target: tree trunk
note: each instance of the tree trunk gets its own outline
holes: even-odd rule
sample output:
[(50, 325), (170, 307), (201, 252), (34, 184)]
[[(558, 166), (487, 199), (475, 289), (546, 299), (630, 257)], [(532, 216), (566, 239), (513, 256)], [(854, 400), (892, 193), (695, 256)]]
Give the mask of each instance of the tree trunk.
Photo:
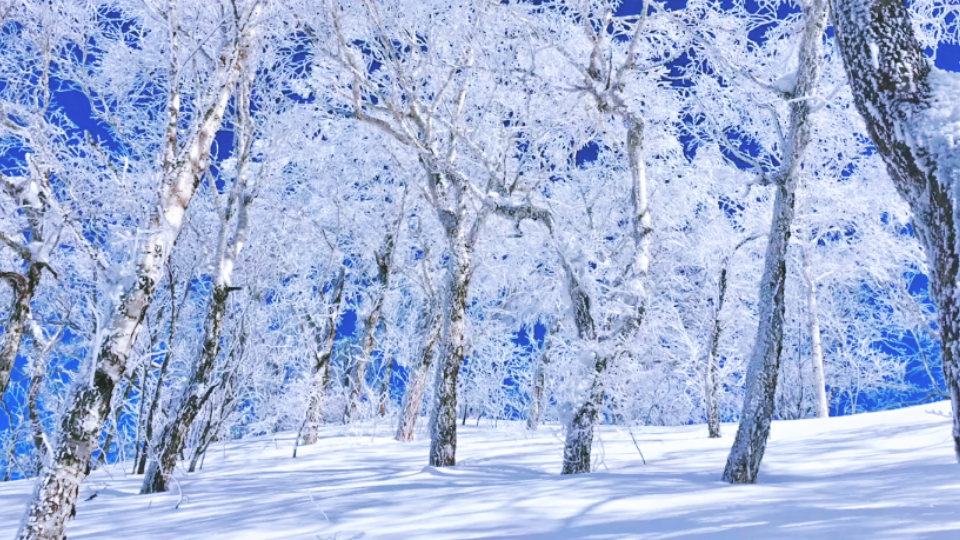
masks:
[(333, 312), (330, 316), (325, 331), (308, 315), (307, 319), (308, 325), (313, 329), (316, 346), (315, 357), (316, 361), (312, 379), (312, 389), (304, 419), (300, 432), (298, 445), (311, 445), (317, 443), (319, 432), (319, 428), (323, 420), (323, 401), (329, 378), (329, 367), (334, 348), (337, 329), (342, 309), (343, 289), (345, 274), (345, 270), (341, 269), (334, 283), (332, 294), (332, 304)]
[(348, 376), (349, 392), (347, 411), (344, 420), (348, 423), (359, 419), (359, 409), (366, 384), (366, 373), (369, 362), (376, 345), (376, 335), (380, 322), (383, 303), (386, 292), (386, 279), (381, 276), (381, 285), (378, 291), (374, 306), (364, 325), (364, 335), (360, 354)]
[[(592, 382), (584, 402), (575, 414), (568, 427), (563, 454), (562, 474), (574, 474), (589, 473), (591, 469), (591, 457), (594, 428), (599, 416), (599, 408), (602, 404), (604, 390), (602, 378), (606, 369), (606, 359), (598, 357), (595, 362)], [(564, 258), (560, 258), (566, 273), (568, 292), (573, 306), (574, 318), (580, 340), (588, 342), (596, 342), (596, 328), (590, 308), (590, 300)]]
[(178, 456), (182, 453), (190, 427), (203, 406), (210, 393), (216, 387), (209, 384), (220, 350), (220, 340), (226, 312), (228, 295), (232, 288), (221, 284), (215, 285), (205, 325), (205, 337), (200, 357), (174, 411), (173, 417), (165, 427), (158, 438), (153, 444), (153, 458), (145, 476), (140, 493), (145, 494), (167, 491), (171, 485), (172, 477)]
[(545, 364), (549, 361), (545, 352), (538, 361), (534, 377), (532, 390), (530, 400), (530, 408), (526, 424), (527, 430), (536, 430), (540, 422), (545, 383)]
[(826, 384), (824, 371), (823, 356), (817, 297), (818, 289), (816, 281), (811, 274), (805, 246), (802, 249), (802, 275), (807, 288), (808, 327), (811, 340), (811, 350), (812, 368), (816, 413), (818, 418), (829, 418), (829, 404), (826, 394)]
[(396, 440), (400, 442), (408, 442), (413, 440), (416, 423), (422, 408), (429, 373), (438, 348), (443, 326), (442, 318), (438, 315), (433, 315), (426, 332), (428, 338), (422, 352), (421, 362), (413, 371), (408, 382), (396, 436)]
[(362, 343), (361, 354), (356, 363), (349, 379), (351, 384), (347, 417), (347, 422), (357, 420), (363, 390), (365, 386), (367, 365), (376, 346), (376, 334), (380, 325), (384, 301), (390, 287), (390, 283), (393, 270), (393, 257), (404, 214), (406, 195), (405, 193), (393, 230), (385, 236), (383, 245), (376, 255), (376, 261), (378, 269), (378, 286), (374, 305), (364, 325), (364, 335)]
[(435, 405), (431, 419), (431, 444), (429, 464), (435, 467), (454, 466), (457, 441), (457, 387), (458, 375), (467, 351), (467, 304), (470, 280), (472, 276), (471, 257), (472, 248), (461, 227), (456, 227), (456, 235), (451, 235), (450, 241), (453, 252), (449, 279), (449, 320), (443, 345), (443, 356), (437, 370)]
[(5, 326), (2, 342), (0, 346), (0, 400), (7, 389), (24, 334), (31, 318), (31, 303), (41, 276), (43, 264), (30, 263), (26, 278), (17, 273), (5, 272), (0, 272), (0, 280), (5, 279), (14, 290), (14, 302)]
[(132, 379), (128, 377), (127, 384), (121, 398), (111, 417), (107, 420), (112, 420), (112, 429), (109, 429), (98, 460), (99, 462), (104, 464), (108, 463), (107, 459), (113, 440), (118, 434), (119, 427), (117, 424), (117, 419), (129, 397), (134, 385)]
[(381, 417), (386, 417), (388, 405), (390, 402), (390, 392), (394, 360), (390, 356), (386, 363), (386, 371), (381, 386), (379, 404), (378, 410)]
[(179, 93), (171, 88), (168, 106), (172, 136), (168, 131), (168, 142), (165, 154), (165, 171), (160, 192), (160, 201), (147, 229), (150, 233), (140, 253), (134, 279), (124, 292), (106, 332), (89, 380), (77, 380), (68, 400), (51, 466), (39, 480), (17, 535), (16, 540), (64, 540), (67, 521), (75, 514), (74, 506), (82, 482), (89, 472), (90, 458), (110, 409), (110, 402), (114, 388), (124, 373), (128, 359), (134, 348), (144, 315), (153, 297), (162, 272), (183, 222), (184, 216), (202, 174), (207, 168), (211, 146), (237, 80), (244, 67), (250, 48), (245, 39), (229, 44), (218, 72), (212, 78), (215, 84), (210, 107), (197, 116), (203, 120), (185, 150), (182, 161), (175, 158)]
[(163, 492), (169, 489), (177, 459), (184, 451), (191, 426), (217, 384), (211, 384), (211, 378), (221, 350), (220, 343), (226, 316), (229, 293), (240, 288), (232, 286), (232, 276), (239, 257), (249, 235), (249, 210), (254, 200), (253, 175), (248, 172), (250, 150), (254, 141), (254, 127), (250, 115), (251, 77), (246, 77), (238, 83), (236, 102), (238, 117), (233, 126), (236, 147), (233, 154), (239, 159), (235, 182), (230, 191), (224, 213), (220, 216), (221, 223), (218, 241), (214, 286), (204, 323), (204, 339), (199, 359), (192, 369), (182, 395), (175, 405), (171, 419), (154, 445), (153, 459), (144, 479), (140, 494)]
[(709, 438), (721, 438), (721, 430), (718, 397), (718, 350), (722, 327), (721, 315), (727, 287), (727, 272), (726, 259), (720, 273), (717, 302), (714, 312), (714, 319), (710, 334), (705, 376), (705, 408)]
[(562, 474), (579, 474), (591, 472), (591, 461), (592, 443), (595, 427), (598, 421), (604, 393), (603, 389), (602, 378), (606, 369), (606, 359), (598, 358), (595, 365), (594, 377), (587, 398), (574, 416), (567, 430), (563, 457)]
[(905, 3), (888, 0), (832, 0), (837, 38), (857, 107), (898, 191), (912, 209), (916, 233), (925, 249), (930, 271), (930, 293), (937, 306), (944, 377), (952, 403), (954, 452), (960, 461), (960, 379), (957, 365), (960, 343), (960, 291), (957, 283), (960, 254), (958, 244), (956, 193), (954, 186), (960, 173), (951, 131), (945, 124), (944, 110), (952, 110), (956, 99), (945, 82), (938, 96), (939, 82), (932, 75), (931, 66), (914, 34), (913, 27)]
[(43, 427), (39, 408), (38, 399), (47, 370), (48, 356), (50, 351), (58, 340), (60, 335), (59, 333), (45, 343), (41, 342), (40, 328), (34, 328), (33, 338), (37, 348), (37, 353), (33, 363), (27, 397), (28, 408), (32, 431), (34, 444), (40, 463), (46, 463), (53, 453), (49, 440)]
[(731, 483), (755, 483), (768, 438), (773, 413), (782, 344), (785, 303), (786, 257), (794, 213), (795, 192), (802, 169), (802, 158), (812, 136), (811, 103), (807, 96), (812, 96), (818, 87), (824, 64), (823, 36), (828, 20), (829, 10), (825, 0), (812, 0), (805, 8), (805, 24), (800, 53), (800, 68), (797, 85), (792, 95), (801, 98), (790, 101), (791, 121), (789, 137), (784, 153), (784, 163), (786, 170), (775, 179), (775, 198), (773, 215), (760, 290), (758, 331), (746, 377), (746, 392), (736, 439), (728, 457), (723, 479)]
[(551, 340), (551, 336), (559, 330), (559, 323), (556, 323), (549, 331), (545, 338), (545, 346), (538, 360), (536, 370), (534, 376), (533, 386), (531, 394), (531, 406), (526, 425), (527, 430), (536, 430), (541, 421), (546, 379), (546, 369), (550, 362)]

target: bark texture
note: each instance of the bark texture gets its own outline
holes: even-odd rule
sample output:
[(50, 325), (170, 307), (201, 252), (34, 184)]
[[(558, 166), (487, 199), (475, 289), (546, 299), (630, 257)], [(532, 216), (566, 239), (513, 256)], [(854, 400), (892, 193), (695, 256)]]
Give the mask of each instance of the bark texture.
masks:
[(345, 272), (342, 268), (334, 283), (331, 293), (332, 299), (330, 305), (332, 309), (326, 327), (322, 327), (311, 317), (307, 316), (307, 323), (313, 332), (315, 341), (315, 364), (313, 370), (312, 390), (310, 395), (303, 425), (299, 433), (298, 445), (311, 445), (317, 442), (319, 434), (319, 428), (323, 421), (323, 401), (329, 377), (329, 368), (334, 348), (336, 333), (342, 308)]
[[(51, 465), (37, 482), (34, 494), (28, 505), (16, 540), (61, 540), (65, 538), (66, 524), (75, 513), (74, 506), (82, 482), (89, 472), (90, 458), (110, 409), (111, 397), (127, 366), (127, 361), (133, 350), (146, 311), (183, 222), (184, 215), (203, 172), (207, 169), (211, 146), (236, 83), (244, 68), (251, 44), (247, 39), (238, 39), (227, 45), (222, 56), (220, 66), (212, 78), (209, 106), (200, 117), (204, 120), (180, 153), (177, 138), (180, 97), (176, 88), (171, 88), (167, 105), (169, 121), (159, 204), (148, 226), (150, 233), (139, 255), (133, 284), (125, 290), (108, 326), (89, 379), (77, 381), (68, 399)], [(175, 21), (175, 14), (168, 14)]]
[(408, 382), (397, 432), (395, 437), (398, 442), (408, 442), (413, 440), (416, 423), (422, 408), (429, 373), (436, 355), (443, 327), (443, 319), (438, 315), (433, 315), (428, 323), (427, 340), (422, 351), (421, 362), (412, 373)]
[(786, 257), (794, 213), (795, 194), (802, 171), (803, 155), (811, 139), (813, 125), (810, 116), (813, 105), (810, 98), (817, 90), (824, 65), (823, 36), (828, 20), (829, 12), (826, 0), (813, 0), (804, 7), (805, 22), (800, 53), (800, 64), (797, 85), (789, 97), (794, 98), (790, 103), (790, 125), (784, 155), (784, 171), (774, 179), (775, 198), (773, 214), (760, 289), (758, 331), (747, 372), (745, 396), (736, 438), (727, 460), (723, 480), (732, 483), (755, 483), (768, 438), (774, 408), (783, 332), (785, 301)]
[(372, 354), (376, 347), (376, 335), (381, 323), (382, 312), (385, 299), (390, 287), (390, 283), (393, 270), (393, 257), (404, 213), (404, 207), (402, 204), (392, 230), (387, 233), (380, 249), (376, 254), (376, 262), (378, 271), (375, 298), (372, 308), (364, 323), (364, 336), (362, 340), (361, 353), (349, 377), (350, 392), (347, 416), (348, 422), (358, 418), (359, 408), (366, 379), (366, 371)]
[(221, 348), (220, 339), (226, 313), (228, 295), (231, 289), (218, 284), (214, 289), (205, 326), (205, 335), (201, 353), (176, 408), (172, 413), (173, 417), (164, 428), (153, 445), (153, 457), (147, 470), (140, 493), (145, 494), (168, 491), (172, 484), (172, 477), (178, 457), (184, 449), (190, 428), (215, 386), (209, 384)]
[(26, 278), (16, 273), (0, 272), (0, 280), (8, 281), (14, 292), (14, 302), (4, 329), (3, 340), (0, 344), (0, 399), (4, 395), (10, 380), (12, 372), (31, 313), (31, 301), (40, 277), (40, 268), (36, 265), (31, 265)]
[(467, 303), (469, 284), (472, 276), (471, 257), (472, 246), (460, 231), (451, 240), (453, 251), (452, 264), (449, 278), (449, 320), (443, 346), (444, 353), (437, 371), (435, 406), (431, 420), (431, 444), (429, 464), (436, 467), (454, 466), (457, 441), (456, 425), (457, 421), (457, 383), (459, 371), (467, 352)]
[(943, 106), (952, 106), (957, 95), (939, 97), (946, 103), (939, 104), (931, 77), (931, 66), (916, 38), (905, 3), (892, 0), (831, 0), (837, 39), (857, 107), (900, 195), (908, 202), (914, 215), (915, 230), (925, 250), (930, 269), (930, 293), (936, 304), (944, 375), (952, 405), (953, 424), (952, 435), (956, 457), (960, 462), (960, 386), (957, 363), (960, 341), (960, 299), (957, 281), (960, 256), (958, 245), (956, 190), (960, 172), (956, 159), (956, 148), (952, 147), (938, 124), (923, 120), (925, 116)]

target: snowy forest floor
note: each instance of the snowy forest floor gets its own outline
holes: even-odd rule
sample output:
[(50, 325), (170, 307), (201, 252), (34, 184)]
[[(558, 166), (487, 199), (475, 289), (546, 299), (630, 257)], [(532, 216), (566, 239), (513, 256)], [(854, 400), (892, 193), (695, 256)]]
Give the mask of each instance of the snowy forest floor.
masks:
[[(776, 538), (960, 539), (960, 468), (954, 460), (949, 439), (948, 401), (906, 409), (830, 419), (775, 422), (757, 486), (730, 486), (719, 480), (736, 425), (724, 425), (724, 439), (708, 440), (705, 426), (633, 429), (648, 464), (643, 464), (628, 431), (605, 425), (593, 449), (603, 461), (594, 475), (559, 476), (562, 441), (557, 426), (544, 426), (534, 434), (524, 431), (519, 423), (467, 425), (460, 430), (457, 467), (444, 469), (425, 467), (429, 442), (424, 436), (410, 444), (394, 443), (384, 423), (362, 434), (329, 427), (318, 445), (299, 448), (299, 458), (291, 459), (292, 433), (211, 448), (202, 472), (177, 475), (184, 495), (177, 510), (178, 492), (146, 496), (137, 495), (142, 477), (123, 474), (127, 466), (95, 471), (83, 485), (76, 517), (67, 531), (70, 540), (263, 539), (464, 539), (468, 538), (555, 539)], [(13, 537), (33, 481), (0, 483), (0, 540)]]

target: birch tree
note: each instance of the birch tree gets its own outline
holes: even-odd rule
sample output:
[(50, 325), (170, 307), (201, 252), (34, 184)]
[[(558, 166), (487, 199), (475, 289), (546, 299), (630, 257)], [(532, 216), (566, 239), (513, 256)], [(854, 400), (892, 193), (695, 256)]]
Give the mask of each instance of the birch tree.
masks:
[(142, 319), (161, 277), (163, 267), (183, 222), (183, 217), (196, 186), (206, 168), (212, 142), (237, 81), (245, 70), (255, 42), (254, 31), (262, 15), (259, 3), (253, 2), (241, 11), (230, 11), (229, 21), (221, 26), (225, 32), (222, 49), (214, 52), (208, 84), (198, 90), (197, 113), (185, 137), (180, 132), (181, 113), (184, 97), (179, 86), (183, 58), (180, 21), (175, 2), (163, 11), (169, 39), (164, 45), (169, 58), (165, 137), (160, 154), (161, 168), (158, 172), (159, 204), (148, 225), (150, 232), (143, 246), (133, 280), (122, 292), (89, 378), (75, 382), (50, 467), (41, 477), (17, 535), (18, 539), (64, 539), (66, 523), (73, 513), (80, 484), (88, 473), (90, 457), (108, 413), (114, 388), (120, 381), (141, 326)]
[(755, 483), (769, 433), (773, 412), (783, 335), (783, 322), (785, 306), (786, 254), (795, 210), (794, 205), (795, 195), (802, 171), (805, 154), (814, 130), (811, 112), (813, 105), (810, 98), (817, 92), (824, 64), (823, 37), (828, 20), (828, 7), (825, 1), (813, 0), (803, 5), (804, 21), (796, 85), (785, 94), (790, 100), (790, 123), (787, 131), (781, 169), (773, 181), (776, 192), (773, 217), (760, 293), (760, 319), (756, 343), (747, 373), (747, 387), (738, 432), (723, 475), (724, 480), (733, 483)]
[(956, 186), (960, 172), (953, 143), (956, 131), (955, 95), (958, 84), (954, 75), (935, 69), (924, 54), (905, 3), (879, 0), (858, 0), (849, 2), (832, 2), (834, 26), (856, 105), (898, 191), (913, 211), (916, 233), (925, 249), (929, 267), (931, 296), (936, 303), (941, 345), (941, 361), (953, 412), (952, 435), (956, 457), (960, 461), (960, 386), (957, 363), (960, 318), (957, 283), (960, 260), (955, 208)]

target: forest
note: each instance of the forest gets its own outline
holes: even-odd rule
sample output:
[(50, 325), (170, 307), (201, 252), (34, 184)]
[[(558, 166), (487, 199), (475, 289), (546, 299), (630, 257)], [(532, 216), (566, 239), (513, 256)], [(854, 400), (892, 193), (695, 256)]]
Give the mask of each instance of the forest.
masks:
[(417, 459), (435, 470), (458, 466), (458, 431), (480, 428), (555, 433), (563, 449), (548, 457), (554, 475), (587, 475), (605, 467), (602, 428), (629, 434), (640, 458), (637, 429), (681, 427), (722, 442), (727, 461), (710, 479), (732, 484), (764, 482), (761, 468), (773, 422), (857, 415), (948, 400), (950, 460), (960, 460), (960, 24), (960, 3), (950, 0), (0, 0), (0, 483), (31, 485), (16, 540), (64, 539), (86, 478), (100, 469), (137, 477), (140, 495), (177, 491), (217, 447), (287, 434), (292, 462), (329, 437), (387, 437), (407, 445), (428, 441)]

